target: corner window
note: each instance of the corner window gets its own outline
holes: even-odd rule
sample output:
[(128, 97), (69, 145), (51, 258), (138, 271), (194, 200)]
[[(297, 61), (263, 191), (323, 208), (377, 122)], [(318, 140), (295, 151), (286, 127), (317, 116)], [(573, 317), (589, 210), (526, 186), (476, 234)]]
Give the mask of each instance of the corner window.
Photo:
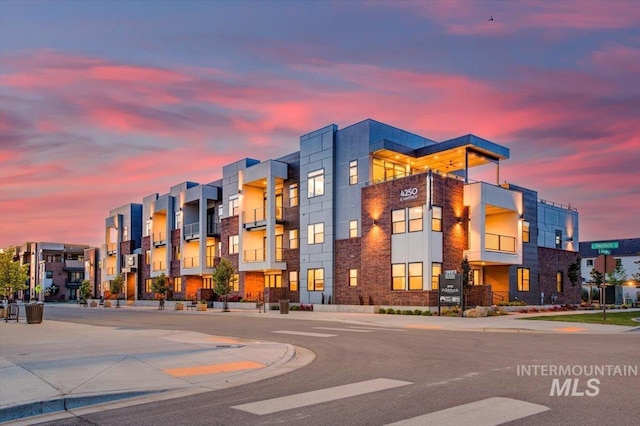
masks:
[(308, 179), (308, 198), (311, 198), (324, 195), (324, 169), (320, 169), (320, 170), (309, 172), (307, 177)]
[(349, 238), (354, 238), (358, 237), (358, 222), (357, 220), (353, 220), (349, 222)]
[(440, 289), (439, 288), (439, 278), (442, 272), (442, 263), (438, 262), (434, 262), (432, 263), (431, 280), (431, 286), (432, 290)]
[(423, 262), (417, 262), (408, 264), (409, 278), (409, 290), (423, 290)]
[(318, 268), (316, 269), (308, 269), (307, 286), (308, 291), (324, 291), (324, 268)]
[(406, 233), (406, 228), (405, 209), (401, 209), (397, 210), (392, 210), (392, 233), (395, 234)]
[(406, 290), (406, 269), (405, 264), (392, 264), (392, 290)]
[(530, 272), (529, 268), (517, 268), (517, 285), (518, 291), (526, 292), (530, 291)]
[(315, 224), (308, 225), (308, 245), (315, 244), (320, 244), (324, 243), (324, 223), (319, 223)]
[(442, 207), (438, 206), (432, 206), (432, 231), (438, 232), (442, 232)]
[(353, 160), (355, 161), (350, 161), (349, 166), (349, 183), (350, 185), (354, 185), (358, 183), (358, 175), (357, 164), (357, 160)]

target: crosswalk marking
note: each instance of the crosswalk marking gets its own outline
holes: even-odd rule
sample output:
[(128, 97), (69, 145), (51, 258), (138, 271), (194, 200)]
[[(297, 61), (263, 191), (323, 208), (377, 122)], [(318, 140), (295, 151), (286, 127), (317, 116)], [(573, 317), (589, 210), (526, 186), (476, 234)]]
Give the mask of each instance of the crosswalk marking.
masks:
[(296, 335), (314, 337), (334, 337), (337, 335), (333, 334), (316, 333), (308, 332), (297, 331), (285, 330), (279, 330), (277, 331), (273, 331), (273, 333), (282, 334)]
[(388, 426), (420, 426), (432, 424), (442, 426), (457, 426), (465, 424), (472, 424), (475, 426), (494, 426), (543, 412), (550, 409), (545, 406), (514, 399), (499, 397), (493, 397), (482, 400), (457, 406), (420, 416), (404, 420), (387, 425)]
[(373, 330), (364, 329), (348, 328), (325, 327), (312, 327), (315, 329), (327, 330), (340, 331), (356, 332), (365, 333), (369, 333), (373, 331)]
[(384, 390), (413, 384), (410, 382), (381, 378), (344, 385), (276, 398), (234, 406), (232, 408), (259, 415), (263, 415), (291, 409), (313, 405)]

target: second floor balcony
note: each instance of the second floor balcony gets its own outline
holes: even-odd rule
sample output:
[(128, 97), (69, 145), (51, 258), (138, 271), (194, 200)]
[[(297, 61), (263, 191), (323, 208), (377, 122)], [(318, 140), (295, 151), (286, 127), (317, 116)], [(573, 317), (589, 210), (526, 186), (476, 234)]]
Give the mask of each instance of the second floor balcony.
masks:
[[(242, 221), (244, 225), (245, 229), (262, 229), (266, 228), (266, 223), (268, 219), (267, 212), (265, 208), (257, 208), (248, 210), (242, 213)], [(276, 223), (284, 223), (284, 207), (276, 207), (273, 217), (275, 218)]]
[(107, 252), (109, 255), (113, 255), (116, 254), (117, 248), (117, 243), (108, 243), (107, 246)]
[(182, 267), (186, 269), (200, 268), (202, 266), (205, 268), (215, 268), (219, 261), (220, 257), (209, 256), (205, 257), (205, 261), (204, 265), (201, 265), (201, 259), (198, 255), (193, 257), (188, 257), (184, 258), (182, 263)]
[(515, 237), (490, 233), (485, 233), (485, 249), (489, 251), (501, 252), (508, 253), (516, 253), (516, 247), (517, 241)]
[(164, 261), (157, 261), (152, 263), (152, 271), (156, 272), (159, 271), (165, 271), (166, 269), (166, 262)]
[(157, 232), (152, 234), (152, 240), (155, 247), (162, 246), (167, 244), (167, 236), (165, 232)]

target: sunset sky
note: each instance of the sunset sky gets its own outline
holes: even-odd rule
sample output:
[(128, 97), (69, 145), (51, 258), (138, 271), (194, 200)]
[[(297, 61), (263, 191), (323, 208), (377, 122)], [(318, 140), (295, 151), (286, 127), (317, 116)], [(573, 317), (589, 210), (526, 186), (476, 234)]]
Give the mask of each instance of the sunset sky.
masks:
[(340, 128), (370, 118), (439, 141), (471, 133), (509, 148), (512, 157), (501, 164), (499, 179), (536, 190), (540, 198), (575, 207), (579, 210), (581, 241), (640, 237), (640, 9), (638, 1), (354, 1), (56, 1), (0, 0), (0, 248), (35, 240), (100, 245), (104, 240), (104, 221), (110, 210), (157, 192), (161, 194), (185, 180), (208, 183), (221, 177), (222, 166), (245, 157), (267, 160), (299, 150), (299, 136), (335, 122)]

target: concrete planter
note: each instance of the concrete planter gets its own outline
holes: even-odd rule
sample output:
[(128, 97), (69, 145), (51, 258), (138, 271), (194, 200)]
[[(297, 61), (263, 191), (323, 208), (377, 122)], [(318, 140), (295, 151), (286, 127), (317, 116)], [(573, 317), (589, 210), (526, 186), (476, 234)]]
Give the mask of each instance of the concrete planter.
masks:
[(175, 310), (184, 310), (184, 303), (180, 302), (175, 302)]
[(198, 303), (196, 307), (196, 310), (199, 311), (207, 311), (207, 304), (203, 303)]
[(91, 300), (90, 303), (90, 307), (98, 307), (98, 301), (94, 300)]
[(109, 300), (105, 300), (103, 305), (105, 308), (109, 308), (112, 307), (112, 302)]

